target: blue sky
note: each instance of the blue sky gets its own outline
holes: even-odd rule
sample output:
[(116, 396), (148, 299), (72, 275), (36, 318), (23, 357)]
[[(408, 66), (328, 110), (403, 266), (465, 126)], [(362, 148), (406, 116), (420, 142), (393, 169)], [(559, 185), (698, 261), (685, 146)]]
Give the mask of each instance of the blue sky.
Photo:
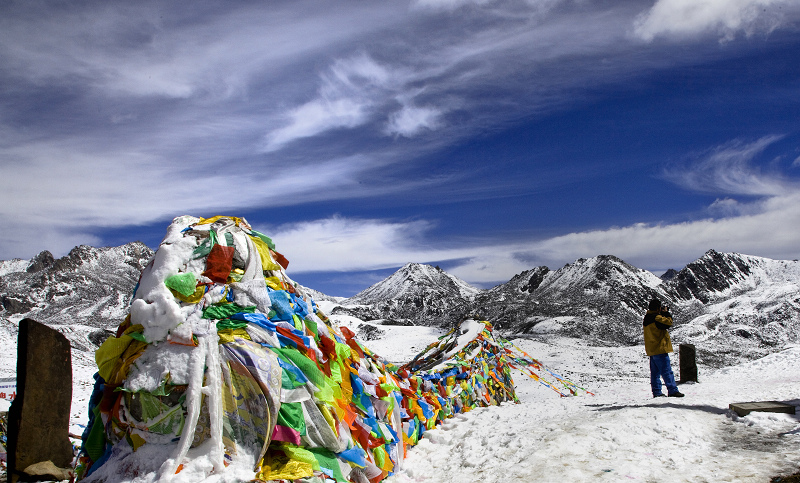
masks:
[(163, 2), (1, 2), (0, 13), (0, 259), (29, 258), (45, 248), (59, 257), (77, 244), (116, 245), (139, 239), (155, 249), (172, 217), (239, 215), (272, 237), (290, 261), (289, 274), (299, 282), (332, 295), (353, 295), (409, 261), (436, 264), (476, 286), (490, 287), (536, 265), (556, 268), (580, 258), (609, 253), (656, 273), (680, 268), (712, 248), (786, 260), (800, 257), (800, 4), (793, 0), (665, 0), (594, 2), (579, 0), (421, 0), (409, 2), (193, 2), (191, 7)]

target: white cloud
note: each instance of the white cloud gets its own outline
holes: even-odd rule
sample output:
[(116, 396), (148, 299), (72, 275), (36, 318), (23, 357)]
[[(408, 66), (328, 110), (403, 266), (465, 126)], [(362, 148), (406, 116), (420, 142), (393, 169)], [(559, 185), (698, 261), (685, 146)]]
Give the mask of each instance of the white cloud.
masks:
[(323, 76), (323, 85), (321, 89), (322, 94), (330, 96), (337, 96), (373, 86), (384, 87), (391, 81), (391, 74), (385, 67), (379, 64), (363, 52), (348, 58), (337, 59), (330, 68), (329, 74)]
[(578, 259), (604, 254), (615, 255), (638, 267), (660, 271), (670, 268), (680, 269), (710, 249), (783, 259), (800, 259), (800, 209), (800, 185), (775, 173), (765, 174), (752, 165), (752, 160), (781, 137), (767, 136), (750, 143), (731, 142), (706, 152), (690, 166), (668, 175), (674, 181), (692, 190), (758, 197), (755, 201), (744, 203), (730, 197), (718, 198), (707, 209), (718, 217), (675, 223), (637, 223), (629, 226), (570, 233), (549, 238), (512, 242), (479, 240), (474, 245), (449, 247), (442, 243), (433, 248), (427, 243), (427, 233), (434, 225), (427, 221), (391, 222), (380, 220), (353, 220), (339, 217), (277, 228), (274, 239), (299, 262), (290, 268), (298, 272), (366, 270), (395, 267), (411, 261), (426, 263), (449, 261), (458, 264), (447, 271), (471, 283), (482, 284), (507, 281), (516, 274), (541, 264), (554, 269)]
[(471, 283), (480, 284), (500, 283), (525, 270), (541, 265), (556, 269), (579, 258), (607, 254), (615, 255), (638, 267), (657, 271), (672, 268), (679, 269), (711, 249), (782, 259), (800, 258), (800, 248), (797, 244), (800, 234), (800, 193), (774, 198), (765, 202), (762, 213), (732, 216), (722, 219), (708, 219), (672, 224), (642, 224), (567, 234), (546, 239), (507, 243), (483, 242), (473, 246), (448, 247), (443, 244), (437, 247), (428, 246), (426, 234), (434, 226), (428, 221), (390, 222), (379, 220), (355, 220), (338, 217), (271, 229), (264, 228), (291, 262), (289, 273), (321, 271), (359, 271), (397, 267), (412, 261), (421, 263), (458, 262), (449, 272)]
[(412, 248), (419, 245), (424, 232), (431, 228), (431, 224), (425, 221), (391, 222), (380, 220), (364, 220), (333, 217), (325, 219), (272, 228), (263, 227), (265, 233), (270, 234), (277, 246), (277, 250), (284, 254), (291, 262), (291, 271), (299, 272), (318, 271), (351, 271), (377, 269), (400, 265), (413, 260), (427, 261), (437, 250), (420, 250)]
[(800, 248), (797, 243), (800, 236), (800, 193), (769, 199), (761, 213), (732, 216), (724, 219), (708, 219), (670, 224), (635, 224), (630, 226), (572, 233), (541, 240), (510, 243), (483, 242), (476, 245), (449, 248), (443, 245), (436, 248), (427, 245), (426, 235), (432, 224), (426, 221), (396, 222), (334, 218), (263, 230), (272, 235), (278, 247), (291, 261), (290, 273), (321, 271), (357, 271), (398, 267), (410, 261), (422, 263), (458, 262), (449, 272), (471, 283), (480, 284), (500, 283), (525, 270), (541, 265), (556, 269), (579, 258), (607, 254), (615, 255), (638, 267), (657, 271), (673, 268), (679, 269), (699, 257), (709, 249), (782, 259), (800, 259)]
[(305, 57), (398, 21), (405, 8), (387, 4), (365, 5), (338, 5), (332, 9), (321, 9), (315, 4), (299, 0), (282, 5), (238, 4), (215, 10), (199, 8), (193, 15), (187, 15), (184, 8), (140, 2), (102, 6), (78, 5), (62, 8), (45, 5), (3, 6), (5, 15), (0, 15), (0, 31), (17, 42), (4, 43), (0, 55), (6, 67), (32, 84), (69, 83), (86, 84), (104, 94), (185, 98), (197, 95), (219, 98), (244, 92), (255, 76), (278, 73)]
[(735, 140), (695, 156), (698, 160), (693, 160), (691, 166), (684, 168), (673, 168), (665, 173), (666, 178), (691, 190), (702, 192), (735, 194), (753, 196), (775, 196), (789, 193), (797, 189), (796, 184), (775, 173), (765, 173), (751, 164), (753, 158), (784, 137), (770, 134), (750, 143)]
[(382, 66), (363, 53), (349, 58), (336, 60), (330, 68), (321, 78), (321, 84), (318, 90), (317, 98), (291, 110), (286, 115), (288, 122), (284, 126), (267, 133), (265, 151), (272, 152), (295, 140), (314, 136), (333, 129), (344, 128), (353, 128), (366, 123), (373, 109), (390, 81), (390, 73)]
[(567, 260), (599, 254), (613, 254), (635, 265), (645, 268), (680, 268), (711, 248), (722, 251), (731, 251), (776, 258), (798, 258), (800, 250), (796, 242), (800, 236), (800, 210), (795, 209), (800, 201), (800, 192), (789, 196), (775, 198), (766, 203), (762, 213), (736, 216), (717, 220), (710, 219), (673, 224), (653, 225), (638, 224), (632, 226), (564, 235), (535, 244), (530, 252), (543, 260)]
[(352, 128), (364, 123), (367, 117), (368, 105), (358, 100), (350, 99), (317, 99), (292, 110), (288, 115), (290, 120), (288, 125), (271, 132), (267, 137), (265, 152), (276, 151), (288, 143), (298, 139), (310, 137), (332, 129), (343, 128)]
[(441, 112), (435, 108), (425, 107), (404, 106), (401, 110), (392, 114), (389, 118), (386, 132), (391, 135), (397, 134), (406, 137), (412, 137), (418, 134), (424, 130), (432, 130), (437, 128), (440, 124), (440, 120)]
[(111, 154), (86, 151), (79, 141), (75, 144), (49, 141), (18, 148), (0, 148), (0, 157), (3, 161), (3, 174), (0, 178), (0, 223), (4, 228), (0, 233), (0, 259), (31, 256), (46, 248), (59, 257), (77, 244), (96, 244), (99, 240), (91, 231), (100, 228), (143, 225), (160, 220), (170, 221), (177, 214), (205, 215), (225, 213), (254, 206), (276, 207), (303, 202), (362, 196), (369, 188), (358, 184), (359, 173), (373, 166), (369, 159), (358, 156), (317, 161), (313, 168), (295, 165), (292, 170), (269, 166), (251, 169), (246, 176), (243, 171), (220, 165), (212, 167), (191, 163), (185, 165), (165, 162), (162, 158), (137, 152), (116, 151)]
[(634, 23), (634, 33), (643, 40), (650, 41), (659, 36), (683, 37), (693, 37), (709, 33), (719, 35), (722, 40), (732, 40), (740, 31), (748, 36), (758, 31), (770, 32), (779, 26), (784, 18), (781, 10), (784, 6), (788, 7), (793, 3), (789, 0), (657, 0), (652, 8), (638, 17)]
[(752, 211), (753, 208), (751, 204), (742, 203), (732, 197), (717, 198), (708, 208), (708, 212), (713, 216), (724, 217), (728, 217), (747, 213)]

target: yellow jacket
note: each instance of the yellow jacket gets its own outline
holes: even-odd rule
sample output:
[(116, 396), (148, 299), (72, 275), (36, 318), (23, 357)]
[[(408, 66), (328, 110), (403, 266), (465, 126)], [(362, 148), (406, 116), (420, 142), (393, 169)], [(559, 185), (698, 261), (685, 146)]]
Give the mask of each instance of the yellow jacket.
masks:
[(648, 310), (643, 322), (644, 337), (646, 354), (649, 356), (673, 352), (670, 336), (666, 330), (672, 326), (673, 320), (669, 312), (658, 312)]

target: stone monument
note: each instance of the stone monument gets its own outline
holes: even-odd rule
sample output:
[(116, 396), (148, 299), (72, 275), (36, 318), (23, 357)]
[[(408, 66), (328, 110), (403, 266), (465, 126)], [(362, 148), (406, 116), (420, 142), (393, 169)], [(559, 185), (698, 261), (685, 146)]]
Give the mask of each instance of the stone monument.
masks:
[(698, 382), (698, 370), (696, 362), (696, 350), (694, 345), (688, 344), (680, 344), (679, 349), (679, 358), (680, 378), (679, 383), (692, 382)]
[(51, 462), (56, 468), (67, 469), (71, 467), (73, 456), (72, 445), (68, 436), (70, 410), (72, 395), (72, 373), (70, 343), (63, 334), (32, 319), (23, 319), (19, 325), (17, 369), (17, 395), (10, 407), (8, 425), (8, 481), (12, 483), (19, 481), (41, 481), (42, 477), (29, 477), (23, 470), (38, 463)]

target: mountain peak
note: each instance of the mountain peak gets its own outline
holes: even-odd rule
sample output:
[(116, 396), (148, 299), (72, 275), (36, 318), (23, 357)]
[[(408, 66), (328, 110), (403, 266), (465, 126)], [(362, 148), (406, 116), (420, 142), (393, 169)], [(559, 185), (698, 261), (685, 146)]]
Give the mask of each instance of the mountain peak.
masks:
[(386, 279), (343, 301), (343, 305), (372, 305), (376, 313), (376, 317), (390, 319), (405, 319), (433, 325), (442, 325), (459, 322), (468, 313), (471, 302), (481, 290), (450, 274), (438, 267), (419, 263), (407, 263)]
[(735, 253), (722, 253), (712, 249), (677, 273), (671, 283), (676, 297), (685, 300), (696, 299), (704, 303), (739, 292), (751, 290), (757, 286), (779, 282), (800, 272), (800, 265), (795, 262), (781, 261)]
[(661, 280), (665, 281), (669, 281), (674, 279), (677, 275), (678, 271), (670, 268), (666, 271), (660, 276)]
[(347, 299), (347, 303), (354, 304), (374, 303), (418, 293), (445, 292), (449, 294), (456, 294), (461, 297), (470, 298), (480, 291), (466, 282), (446, 272), (438, 267), (420, 263), (408, 263), (384, 280)]
[(81, 321), (88, 326), (100, 326), (113, 323), (125, 309), (131, 292), (141, 272), (153, 254), (152, 250), (139, 241), (120, 246), (97, 248), (85, 245), (77, 246), (65, 256), (57, 259), (48, 251), (43, 251), (29, 261), (17, 260), (0, 264), (0, 317), (27, 315), (50, 325), (68, 324), (75, 325)]
[(38, 272), (50, 267), (56, 262), (51, 252), (46, 250), (41, 252), (32, 259), (31, 259), (30, 263), (26, 269), (26, 272), (31, 273)]

